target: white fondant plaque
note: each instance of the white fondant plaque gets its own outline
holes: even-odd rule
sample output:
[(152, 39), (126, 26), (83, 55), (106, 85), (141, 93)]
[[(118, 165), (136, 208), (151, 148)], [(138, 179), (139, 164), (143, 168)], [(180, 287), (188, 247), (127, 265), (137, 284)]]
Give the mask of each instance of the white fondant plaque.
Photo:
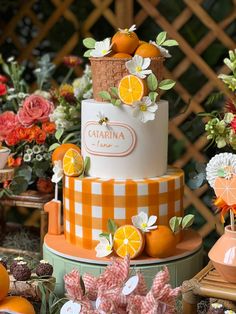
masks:
[(85, 146), (86, 151), (91, 154), (95, 155), (108, 156), (125, 156), (130, 154), (134, 148), (136, 143), (136, 135), (134, 131), (131, 127), (126, 124), (110, 121), (105, 125), (101, 125), (96, 121), (90, 121), (86, 123), (83, 132), (83, 142)]

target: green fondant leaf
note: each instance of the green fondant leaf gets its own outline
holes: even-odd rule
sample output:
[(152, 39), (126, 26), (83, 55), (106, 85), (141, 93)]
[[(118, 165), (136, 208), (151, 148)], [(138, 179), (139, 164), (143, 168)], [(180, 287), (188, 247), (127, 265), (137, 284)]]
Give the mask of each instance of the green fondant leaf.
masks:
[(167, 47), (174, 46), (178, 46), (179, 45), (177, 41), (172, 39), (170, 40), (166, 40), (163, 44), (162, 42), (162, 46), (169, 46)]
[(172, 88), (176, 83), (176, 82), (170, 79), (164, 79), (166, 80), (162, 80), (159, 84), (159, 88), (163, 90), (168, 90)]
[(111, 87), (110, 90), (111, 90), (111, 94), (116, 97), (119, 97), (118, 92), (118, 88), (116, 87)]
[(155, 102), (158, 95), (158, 93), (156, 92), (150, 92), (149, 95), (148, 95), (152, 102)]
[(218, 169), (217, 174), (217, 176), (221, 177), (225, 177), (225, 173), (224, 169)]
[(96, 43), (95, 39), (94, 39), (90, 37), (89, 38), (85, 38), (83, 41), (83, 45), (87, 48), (92, 49), (95, 47), (95, 43)]
[(99, 236), (101, 237), (105, 237), (108, 241), (109, 239), (109, 233), (107, 233), (103, 232), (105, 233), (100, 233)]
[(101, 91), (100, 93), (99, 91), (99, 95), (102, 99), (111, 101), (111, 94), (110, 96), (109, 92), (105, 91)]
[(111, 234), (114, 234), (118, 227), (115, 222), (114, 220), (110, 219), (109, 219), (107, 224), (108, 230)]
[(87, 50), (83, 55), (85, 57), (90, 57), (91, 55), (91, 51), (93, 50), (89, 49), (91, 50)]
[(116, 106), (120, 106), (121, 104), (121, 100), (120, 99), (116, 99), (114, 105)]
[(54, 143), (49, 147), (48, 152), (50, 152), (54, 150), (61, 145), (58, 143)]
[(180, 217), (175, 216), (173, 217), (169, 220), (169, 225), (172, 231), (174, 232), (178, 232), (180, 230), (181, 222), (182, 218)]
[(87, 174), (90, 167), (90, 157), (86, 156), (84, 163), (84, 173)]
[(167, 34), (167, 32), (161, 32), (161, 34), (160, 32), (156, 38), (156, 41), (157, 45), (161, 46), (164, 42), (166, 38)]
[(183, 216), (182, 223), (182, 229), (184, 229), (188, 228), (193, 224), (194, 220), (194, 215), (190, 214), (186, 215), (184, 218)]
[(147, 78), (147, 84), (150, 91), (156, 91), (156, 90), (158, 86), (158, 82), (156, 77), (152, 72)]
[(59, 141), (61, 137), (63, 134), (64, 130), (62, 129), (58, 129), (55, 134), (55, 138)]

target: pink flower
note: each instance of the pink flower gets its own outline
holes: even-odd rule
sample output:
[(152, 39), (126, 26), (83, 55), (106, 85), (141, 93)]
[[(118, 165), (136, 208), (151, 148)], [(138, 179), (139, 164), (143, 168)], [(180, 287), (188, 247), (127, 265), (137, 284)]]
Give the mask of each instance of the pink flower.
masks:
[(5, 140), (8, 135), (15, 129), (19, 126), (19, 122), (17, 116), (14, 112), (10, 111), (5, 111), (4, 113), (0, 114), (0, 141), (1, 141)]
[(236, 132), (236, 117), (233, 117), (235, 118), (231, 121), (231, 125), (232, 129)]
[(80, 280), (80, 275), (78, 270), (74, 269), (72, 271), (64, 276), (65, 288), (69, 297), (70, 298), (74, 301), (78, 301), (82, 299), (83, 297), (83, 291), (81, 287)]
[(18, 112), (18, 118), (21, 124), (27, 127), (33, 125), (34, 123), (41, 122), (45, 122), (49, 120), (49, 115), (53, 110), (54, 108), (53, 103), (43, 97), (42, 96), (33, 94), (24, 99), (23, 105)]

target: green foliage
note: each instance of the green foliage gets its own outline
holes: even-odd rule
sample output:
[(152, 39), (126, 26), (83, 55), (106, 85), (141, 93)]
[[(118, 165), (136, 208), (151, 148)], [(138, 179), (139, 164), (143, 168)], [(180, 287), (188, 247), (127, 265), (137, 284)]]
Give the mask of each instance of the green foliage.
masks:
[(54, 71), (55, 71), (55, 64), (54, 64), (51, 62), (49, 54), (44, 54), (37, 62), (37, 67), (34, 71), (35, 76), (36, 76), (38, 88), (41, 90), (46, 87), (47, 89), (50, 85), (49, 81), (52, 76)]
[(167, 32), (161, 32), (161, 34), (160, 32), (156, 38), (156, 44), (159, 46), (168, 46), (166, 47), (177, 46), (178, 44), (178, 42), (177, 41), (172, 39), (173, 40), (166, 40), (167, 34)]
[(112, 219), (108, 219), (107, 226), (107, 228), (110, 234), (111, 233), (113, 235), (117, 229), (118, 227), (114, 220)]
[(156, 91), (158, 86), (158, 82), (156, 77), (152, 72), (147, 78), (147, 83), (149, 90), (154, 92), (155, 91)]

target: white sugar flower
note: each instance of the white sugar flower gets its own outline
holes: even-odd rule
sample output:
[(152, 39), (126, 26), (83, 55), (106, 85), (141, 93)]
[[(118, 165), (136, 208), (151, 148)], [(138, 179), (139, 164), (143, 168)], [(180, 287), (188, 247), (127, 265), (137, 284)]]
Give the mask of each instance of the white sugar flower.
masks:
[(53, 173), (54, 173), (51, 180), (52, 182), (57, 183), (63, 178), (63, 174), (64, 174), (62, 165), (62, 161), (60, 160), (57, 161), (56, 160), (53, 168)]
[(145, 96), (146, 97), (143, 97), (141, 101), (134, 102), (133, 105), (134, 108), (133, 112), (133, 116), (139, 119), (141, 122), (145, 123), (150, 120), (154, 120), (155, 118), (155, 112), (157, 111), (158, 107), (159, 106), (155, 103), (153, 103), (149, 97)]
[(157, 45), (158, 44), (154, 41), (150, 41), (148, 42), (154, 45), (159, 49), (161, 54), (164, 58), (168, 58), (172, 57), (168, 50), (165, 48), (161, 46)]
[(143, 79), (144, 78), (149, 74), (153, 73), (152, 72), (151, 70), (147, 70), (148, 66), (149, 67), (151, 60), (150, 58), (142, 58), (141, 56), (137, 55), (135, 55), (131, 60), (127, 61), (125, 65), (128, 70), (130, 74), (136, 75), (138, 77)]
[(107, 38), (102, 41), (99, 41), (95, 43), (95, 47), (92, 50), (90, 54), (90, 56), (95, 57), (102, 57), (110, 53), (111, 51), (111, 39), (109, 38)]
[(148, 216), (145, 212), (141, 212), (137, 215), (132, 217), (132, 221), (133, 225), (139, 229), (140, 229), (144, 232), (148, 232), (153, 229), (155, 229), (157, 228), (156, 224), (155, 226), (153, 226), (156, 222), (157, 218), (158, 217), (153, 215), (148, 218)]
[(119, 31), (123, 33), (128, 33), (132, 32), (136, 30), (136, 25), (135, 24), (133, 25), (128, 29), (122, 29), (118, 28)]
[(113, 245), (113, 241), (112, 236), (113, 235), (109, 234), (109, 241), (106, 237), (102, 236), (100, 237), (99, 241), (100, 241), (96, 247), (95, 246), (96, 253), (96, 257), (105, 257), (111, 254), (113, 250), (112, 251)]

